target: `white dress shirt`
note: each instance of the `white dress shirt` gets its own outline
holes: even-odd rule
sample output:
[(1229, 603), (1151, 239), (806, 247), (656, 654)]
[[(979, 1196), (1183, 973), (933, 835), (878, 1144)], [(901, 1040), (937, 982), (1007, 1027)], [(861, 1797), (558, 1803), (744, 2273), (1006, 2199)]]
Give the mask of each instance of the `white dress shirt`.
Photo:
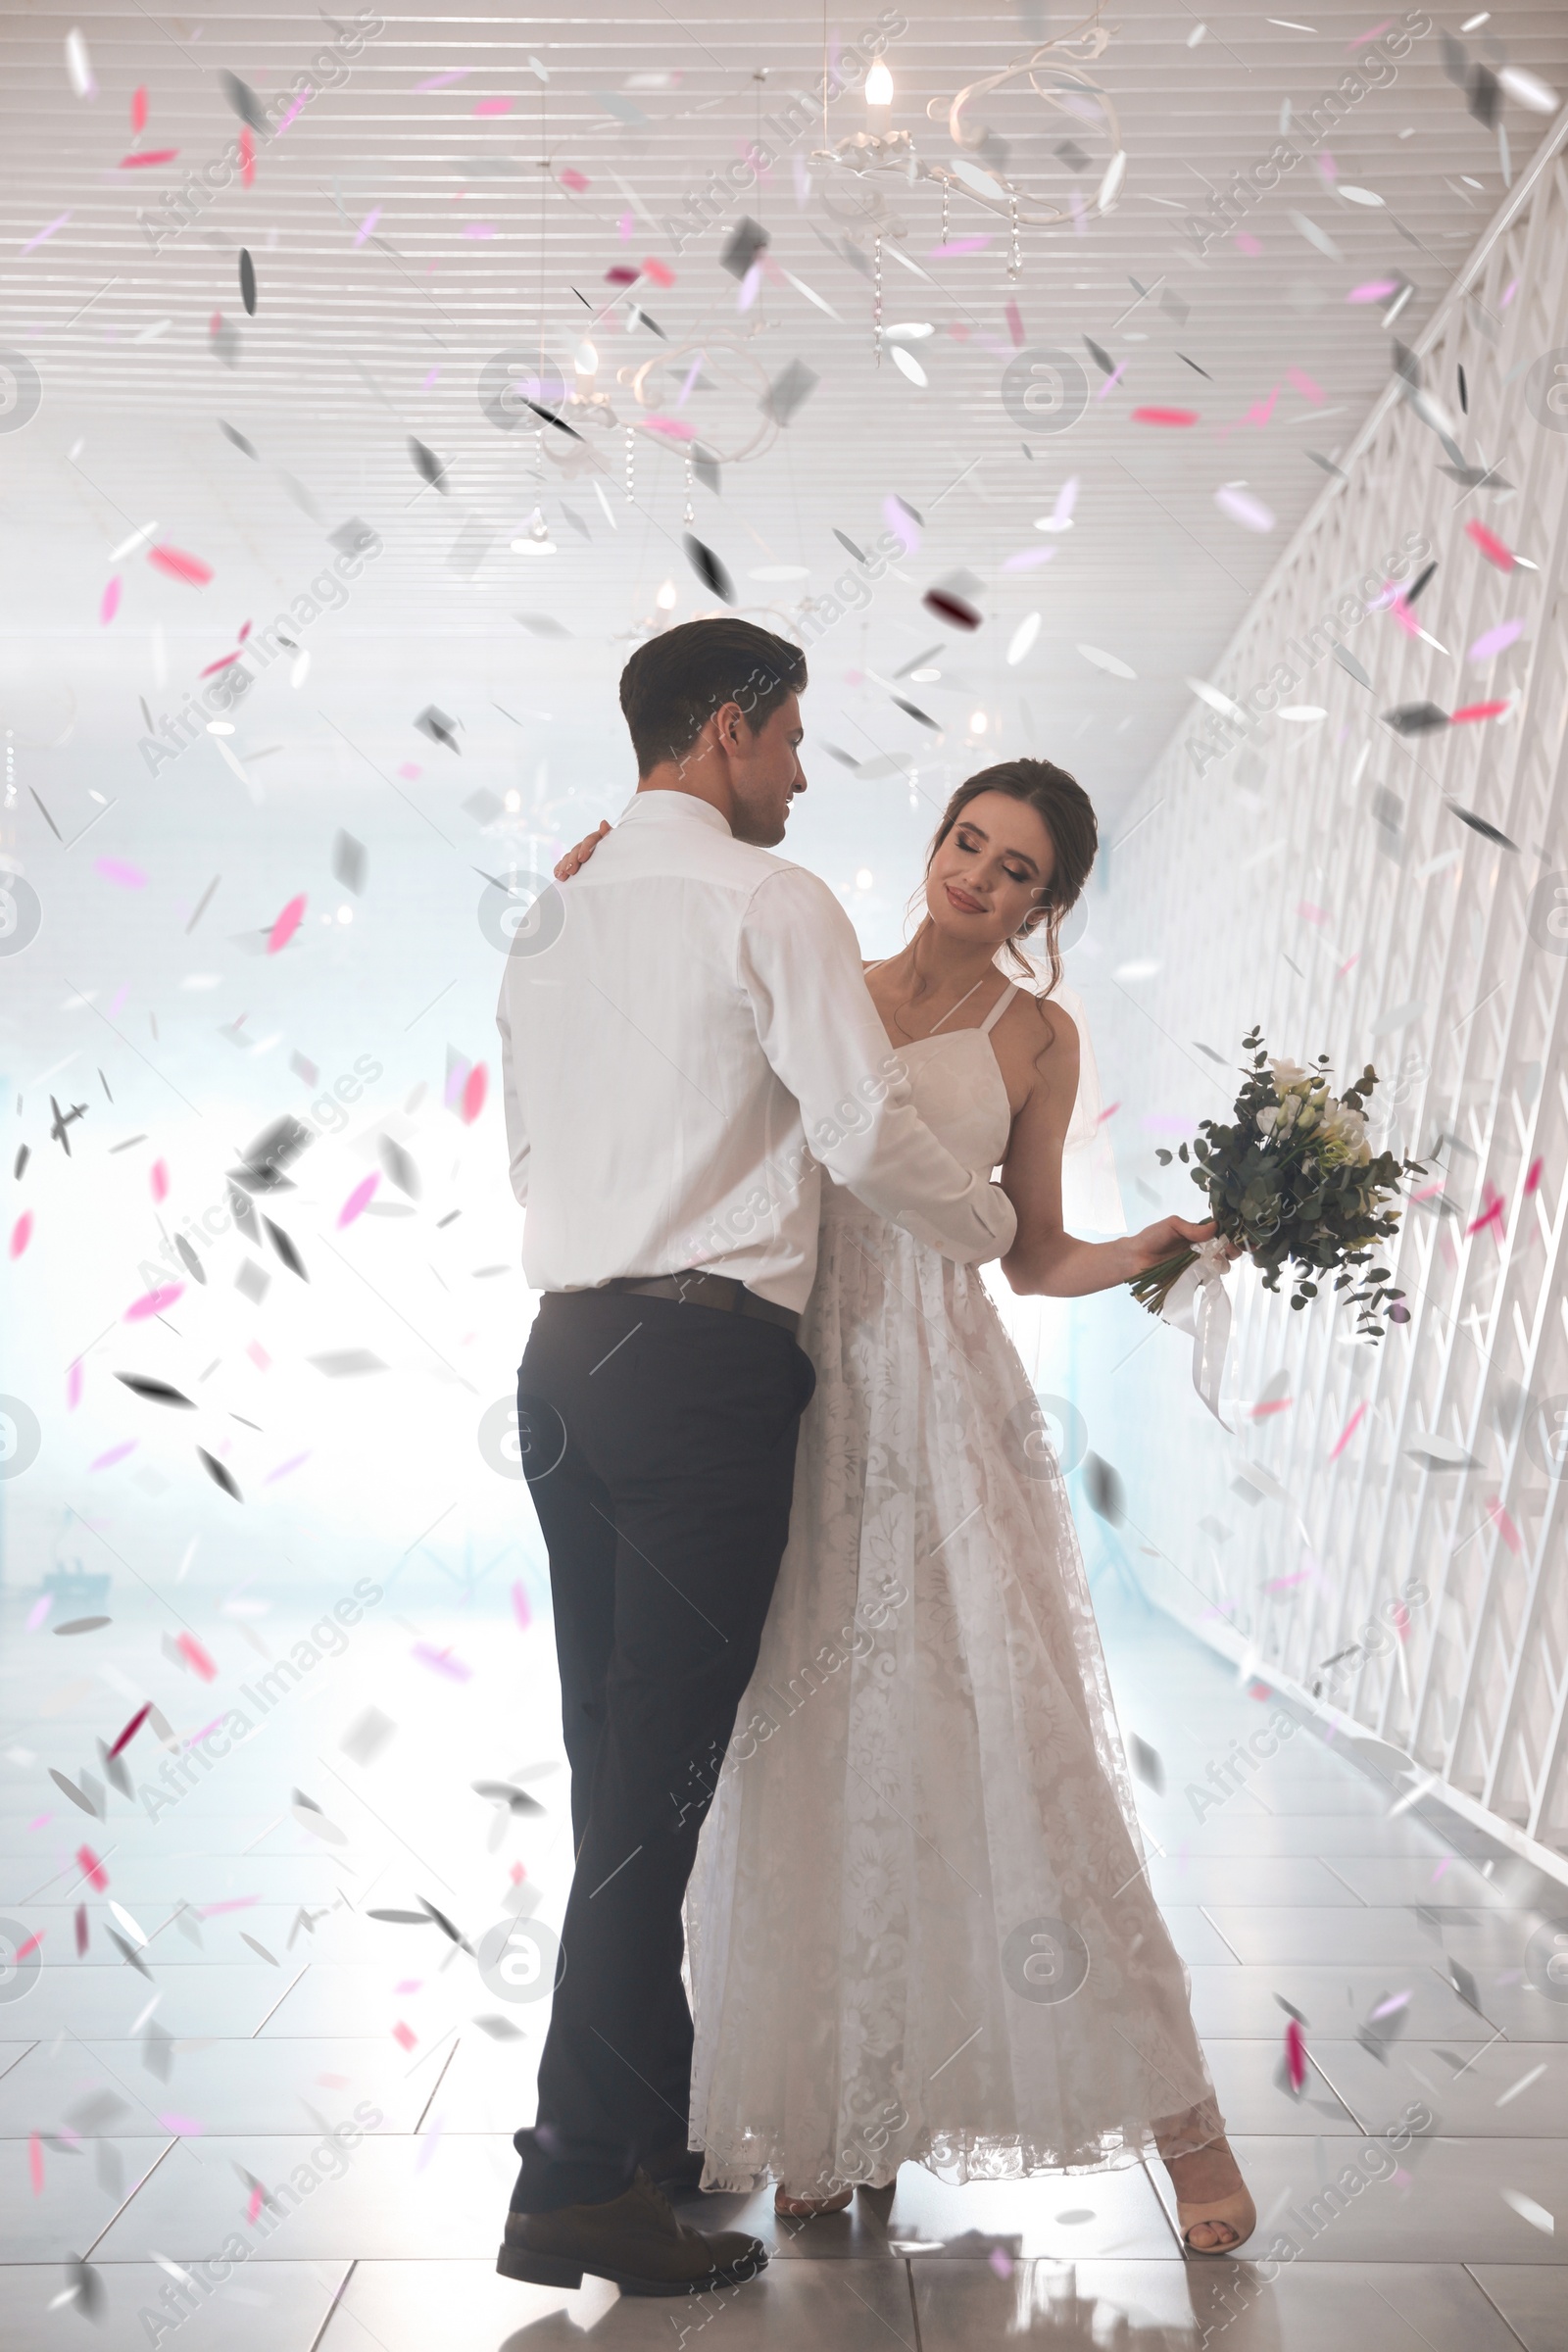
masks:
[(864, 985), (855, 929), (823, 881), (762, 849), (737, 842), (719, 811), (680, 790), (640, 793), (584, 867), (515, 939), (508, 958), (497, 1012), (513, 1188), (526, 1208), (522, 1265), (531, 1288), (562, 1292), (698, 1268), (723, 1273), (784, 1307), (804, 1309), (815, 1272), (821, 1165), (870, 1206), (952, 1259), (976, 1264), (1009, 1249), (1016, 1221), (1004, 1194), (960, 1165), (922, 1122)]

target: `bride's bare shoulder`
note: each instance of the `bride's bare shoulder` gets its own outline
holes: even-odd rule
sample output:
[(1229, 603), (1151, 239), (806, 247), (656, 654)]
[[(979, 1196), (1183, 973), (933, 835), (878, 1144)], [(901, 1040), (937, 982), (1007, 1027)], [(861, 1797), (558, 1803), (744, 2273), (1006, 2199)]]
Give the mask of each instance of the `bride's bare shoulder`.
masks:
[(1043, 1061), (1048, 1054), (1054, 1063), (1077, 1063), (1079, 1050), (1078, 1030), (1071, 1017), (1058, 1003), (1022, 988), (1007, 1016), (1028, 1043), (1035, 1057)]

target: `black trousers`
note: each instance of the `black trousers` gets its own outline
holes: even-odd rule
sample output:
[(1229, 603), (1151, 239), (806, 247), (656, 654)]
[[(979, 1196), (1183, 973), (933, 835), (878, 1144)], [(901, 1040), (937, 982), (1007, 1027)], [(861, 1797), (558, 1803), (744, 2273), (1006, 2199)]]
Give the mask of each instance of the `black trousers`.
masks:
[(552, 2015), (539, 2072), (537, 2124), (514, 2134), (522, 2164), (513, 2209), (534, 2212), (621, 2194), (643, 2155), (688, 2139), (692, 2022), (680, 1974), (684, 1947), (681, 1906), (701, 1827), (758, 1649), (788, 1530), (799, 1419), (815, 1386), (811, 1362), (781, 1325), (630, 1293), (546, 1294), (517, 1375), (522, 1457), (549, 1554), (576, 1857)]

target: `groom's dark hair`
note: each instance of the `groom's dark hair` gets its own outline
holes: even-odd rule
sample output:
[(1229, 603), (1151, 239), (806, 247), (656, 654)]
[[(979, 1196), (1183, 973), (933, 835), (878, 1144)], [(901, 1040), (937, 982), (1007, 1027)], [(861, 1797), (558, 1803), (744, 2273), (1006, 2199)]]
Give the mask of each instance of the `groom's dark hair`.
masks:
[(650, 639), (633, 654), (620, 675), (619, 702), (631, 735), (641, 777), (664, 760), (680, 759), (690, 749), (710, 717), (727, 703), (737, 703), (755, 732), (790, 694), (803, 691), (808, 679), (805, 652), (781, 637), (741, 619), (717, 618), (688, 622)]

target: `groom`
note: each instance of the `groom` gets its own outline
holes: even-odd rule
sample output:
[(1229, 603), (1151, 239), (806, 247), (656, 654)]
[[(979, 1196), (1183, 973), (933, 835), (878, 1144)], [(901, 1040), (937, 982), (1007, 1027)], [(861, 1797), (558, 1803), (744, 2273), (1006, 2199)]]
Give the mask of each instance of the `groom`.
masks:
[(754, 2276), (767, 2258), (760, 2242), (737, 2231), (705, 2235), (679, 2222), (661, 2187), (696, 2186), (703, 2159), (688, 2148), (692, 2024), (682, 1982), (682, 1897), (740, 1697), (750, 1679), (788, 1530), (798, 1427), (815, 1376), (795, 1336), (814, 1276), (821, 1164), (868, 1204), (959, 1263), (1004, 1254), (1015, 1223), (1005, 1196), (962, 1167), (919, 1120), (864, 986), (854, 929), (824, 882), (771, 855), (799, 791), (805, 659), (793, 644), (728, 616), (682, 625), (642, 645), (623, 669), (619, 697), (639, 764), (638, 793), (586, 868), (539, 902), (512, 947), (498, 1004), (512, 1184), (525, 1210), (523, 1268), (542, 1298), (518, 1374), (522, 1460), (549, 1552), (576, 1860), (533, 2127), (514, 2135), (522, 2162), (497, 2268), (517, 2279), (574, 2287), (586, 2270), (638, 2294), (692, 2294)]

